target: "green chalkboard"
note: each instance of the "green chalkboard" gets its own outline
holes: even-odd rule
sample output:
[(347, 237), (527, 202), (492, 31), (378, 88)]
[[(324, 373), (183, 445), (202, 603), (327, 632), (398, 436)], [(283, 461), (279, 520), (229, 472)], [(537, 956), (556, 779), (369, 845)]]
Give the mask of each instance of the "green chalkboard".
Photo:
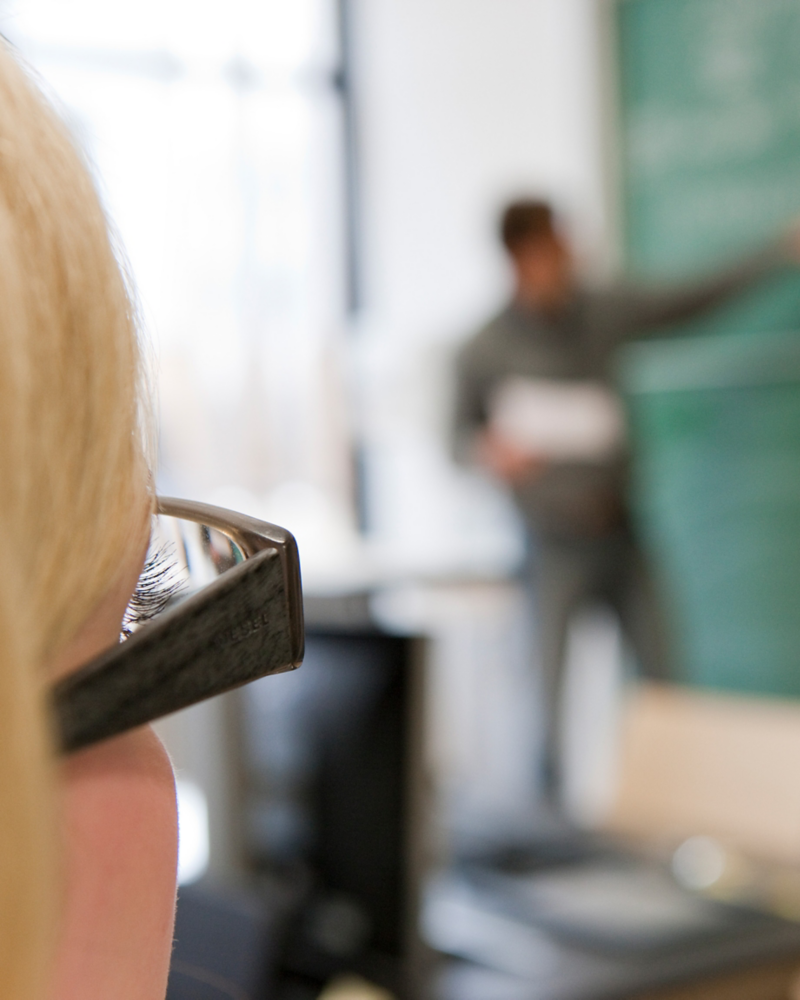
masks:
[[(680, 277), (704, 272), (769, 238), (800, 213), (800, 0), (620, 0), (615, 7), (620, 97), (620, 148), (624, 244), (628, 270), (647, 277)], [(800, 326), (800, 276), (788, 273), (775, 278), (734, 305), (687, 327), (686, 332), (781, 330)]]
[[(681, 676), (703, 686), (800, 697), (800, 332), (800, 276), (790, 268), (700, 321), (668, 331), (686, 338), (632, 347), (623, 365), (638, 455), (634, 467), (638, 514), (670, 597)], [(800, 211), (800, 0), (619, 0), (613, 5), (618, 59), (622, 225), (627, 266), (632, 273), (651, 278), (683, 278), (701, 274), (777, 235)]]
[(752, 245), (754, 239), (768, 236), (800, 210), (800, 0), (621, 0), (617, 7), (622, 117), (622, 149), (626, 248), (631, 266), (648, 274), (679, 274)]

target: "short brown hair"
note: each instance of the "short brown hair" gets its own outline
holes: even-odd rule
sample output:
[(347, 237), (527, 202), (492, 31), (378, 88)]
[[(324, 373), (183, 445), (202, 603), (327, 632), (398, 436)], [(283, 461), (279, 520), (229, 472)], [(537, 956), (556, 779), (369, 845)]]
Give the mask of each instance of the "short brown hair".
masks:
[(552, 206), (543, 200), (529, 199), (520, 199), (508, 204), (501, 214), (500, 223), (500, 237), (507, 250), (513, 254), (522, 242), (555, 236), (556, 230), (554, 212)]

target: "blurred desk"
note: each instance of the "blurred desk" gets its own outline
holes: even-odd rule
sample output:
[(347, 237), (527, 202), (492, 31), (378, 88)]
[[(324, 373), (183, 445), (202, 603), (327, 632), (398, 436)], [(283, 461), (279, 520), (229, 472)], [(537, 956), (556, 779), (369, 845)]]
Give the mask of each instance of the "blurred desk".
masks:
[[(562, 833), (546, 842), (533, 842), (522, 852), (509, 852), (454, 867), (433, 890), (424, 920), (430, 941), (457, 959), (443, 966), (436, 1000), (796, 1000), (800, 995), (800, 923), (773, 914), (798, 914), (796, 886), (800, 864), (797, 847), (800, 743), (800, 709), (794, 704), (691, 692), (677, 688), (644, 686), (627, 697), (618, 799), (609, 817), (620, 835), (638, 835), (661, 849), (650, 854), (632, 851), (610, 834)], [(709, 845), (720, 864), (712, 875), (698, 871), (694, 882), (671, 853), (699, 841)], [(713, 890), (715, 896), (686, 890), (688, 884)]]
[[(691, 984), (652, 991), (617, 994), (614, 1000), (796, 1000), (798, 979), (800, 975), (800, 958), (790, 961), (774, 962), (729, 974), (700, 980)], [(456, 1000), (541, 1000), (543, 994), (531, 990), (530, 984), (466, 963), (452, 963), (441, 975), (439, 997)]]
[(770, 963), (701, 981), (687, 986), (638, 994), (633, 1000), (797, 1000), (800, 986), (800, 958)]

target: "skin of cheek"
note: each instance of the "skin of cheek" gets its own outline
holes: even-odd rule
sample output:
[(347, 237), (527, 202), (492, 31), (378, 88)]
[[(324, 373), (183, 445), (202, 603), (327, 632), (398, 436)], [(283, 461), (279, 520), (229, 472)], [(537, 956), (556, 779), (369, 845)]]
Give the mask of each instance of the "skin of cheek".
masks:
[[(63, 905), (50, 1000), (164, 1000), (173, 935), (177, 868), (177, 812), (174, 776), (167, 752), (151, 727), (143, 727), (70, 756), (58, 764), (63, 854)], [(52, 666), (52, 676), (63, 676), (118, 640), (122, 616), (140, 573), (147, 546), (143, 543), (140, 556), (124, 568), (107, 596)]]
[(144, 727), (73, 755), (61, 765), (62, 810), (65, 884), (62, 930), (56, 957), (53, 1000), (164, 1000), (173, 935), (176, 886), (177, 846), (177, 815), (173, 771), (165, 749), (150, 727)]

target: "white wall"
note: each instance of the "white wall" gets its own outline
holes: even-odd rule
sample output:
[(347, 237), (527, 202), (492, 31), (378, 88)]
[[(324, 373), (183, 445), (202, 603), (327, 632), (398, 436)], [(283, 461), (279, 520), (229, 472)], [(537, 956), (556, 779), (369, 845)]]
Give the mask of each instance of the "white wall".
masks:
[(361, 428), (367, 447), (375, 532), (406, 555), (414, 548), (419, 559), (436, 547), (442, 563), (465, 563), (458, 539), (468, 537), (487, 565), (507, 563), (519, 541), (506, 506), (487, 485), (449, 468), (444, 443), (448, 407), (447, 378), (454, 345), (502, 303), (509, 287), (505, 264), (494, 234), (496, 211), (509, 196), (533, 191), (553, 198), (566, 211), (578, 247), (588, 259), (601, 260), (608, 243), (598, 109), (596, 0), (353, 0), (363, 212), (365, 303), (358, 360), (361, 386)]
[(501, 288), (502, 266), (492, 241), (495, 210), (511, 192), (538, 191), (553, 196), (574, 215), (582, 242), (598, 242), (604, 226), (596, 114), (594, 0), (357, 0), (356, 9), (357, 76), (364, 198), (367, 297), (377, 318), (412, 335), (435, 334), (472, 321), (495, 301)]

